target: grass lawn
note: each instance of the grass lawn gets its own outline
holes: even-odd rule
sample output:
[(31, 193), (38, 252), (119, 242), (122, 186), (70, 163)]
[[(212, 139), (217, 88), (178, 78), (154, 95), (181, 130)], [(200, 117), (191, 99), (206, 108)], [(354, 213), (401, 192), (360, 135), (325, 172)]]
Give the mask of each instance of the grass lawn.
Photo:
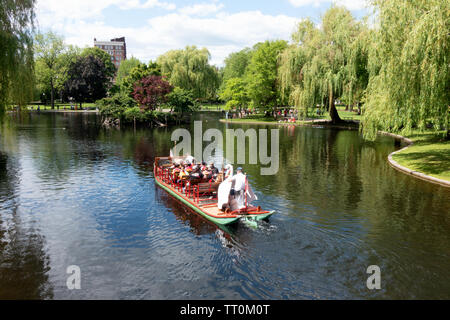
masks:
[[(56, 104), (55, 102), (55, 109), (53, 110), (58, 110), (58, 106), (59, 106), (59, 110), (64, 110), (64, 106), (66, 109), (66, 110), (70, 110), (71, 105), (69, 104), (63, 103), (65, 104)], [(83, 103), (82, 106), (84, 110), (89, 109), (95, 109), (96, 107), (95, 103)], [(51, 107), (51, 105), (40, 105), (40, 110), (52, 110)], [(27, 108), (29, 110), (36, 110), (38, 109), (38, 105), (28, 105)], [(76, 104), (76, 105), (79, 111), (79, 103)]]
[(225, 105), (226, 104), (204, 104), (206, 105), (202, 105), (201, 108), (202, 111), (220, 111), (224, 109)]
[(394, 155), (393, 159), (401, 165), (406, 167), (412, 170), (417, 171), (436, 178), (450, 181), (450, 141), (443, 138), (433, 133), (424, 133), (414, 133), (406, 137), (410, 139), (415, 143), (411, 147), (401, 152)]

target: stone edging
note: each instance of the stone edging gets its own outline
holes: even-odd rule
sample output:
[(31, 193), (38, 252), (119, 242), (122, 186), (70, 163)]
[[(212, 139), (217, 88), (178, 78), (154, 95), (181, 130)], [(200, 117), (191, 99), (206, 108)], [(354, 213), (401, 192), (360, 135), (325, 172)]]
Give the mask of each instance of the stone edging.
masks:
[[(413, 141), (409, 139), (399, 135), (381, 131), (378, 133), (389, 136), (402, 141), (408, 145), (407, 146), (399, 150), (392, 153), (388, 156), (388, 161), (391, 166), (395, 169), (402, 172), (423, 180), (446, 187), (450, 187), (450, 181), (440, 179), (426, 175), (420, 172), (415, 171), (401, 165), (393, 159), (393, 155), (401, 152), (407, 149), (413, 145)], [(261, 121), (259, 122), (255, 121), (253, 122), (251, 121), (247, 122), (243, 121), (237, 122), (229, 121), (221, 119), (220, 122), (226, 123), (243, 124), (265, 124), (286, 125), (307, 126), (311, 126), (318, 125), (327, 121), (314, 120), (308, 123), (304, 123), (302, 124), (270, 122), (266, 123)], [(341, 128), (347, 128), (349, 127), (339, 126)]]
[(407, 146), (390, 154), (388, 157), (388, 161), (391, 166), (395, 169), (402, 172), (417, 178), (446, 187), (450, 187), (450, 181), (445, 180), (426, 175), (423, 173), (416, 171), (410, 169), (401, 165), (393, 159), (394, 155), (403, 151), (407, 149), (413, 145), (413, 141), (402, 136), (390, 133), (384, 132), (380, 132), (381, 134), (390, 136), (396, 139), (398, 139), (408, 144)]

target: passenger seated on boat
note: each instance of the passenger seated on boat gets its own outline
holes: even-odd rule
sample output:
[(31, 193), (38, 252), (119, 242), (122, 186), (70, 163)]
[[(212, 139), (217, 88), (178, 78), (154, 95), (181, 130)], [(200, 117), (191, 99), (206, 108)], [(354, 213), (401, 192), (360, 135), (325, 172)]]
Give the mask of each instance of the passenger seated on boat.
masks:
[(206, 179), (204, 180), (210, 181), (213, 177), (212, 172), (208, 169), (210, 168), (206, 168), (201, 171), (203, 175), (203, 179)]
[(199, 166), (195, 166), (192, 168), (192, 172), (189, 174), (191, 182), (193, 180), (199, 180), (203, 179), (203, 173), (201, 171)]
[(209, 168), (213, 175), (218, 175), (219, 173), (219, 169), (215, 167), (214, 163), (212, 161), (209, 166)]
[(195, 158), (188, 154), (186, 157), (185, 161), (189, 164), (194, 164), (195, 162)]
[(213, 162), (211, 162), (206, 172), (209, 174), (205, 175), (207, 174), (204, 175), (207, 176), (208, 181), (213, 182), (215, 182), (217, 179), (219, 172), (219, 170), (215, 167)]
[(174, 168), (172, 171), (173, 181), (176, 181), (174, 182), (179, 183), (179, 175), (181, 171), (180, 165), (176, 164), (175, 163)]
[(190, 163), (186, 163), (185, 165), (185, 169), (188, 173), (192, 172), (193, 168), (193, 165)]
[(180, 171), (179, 176), (180, 180), (182, 181), (186, 180), (189, 176), (189, 174), (183, 167)]

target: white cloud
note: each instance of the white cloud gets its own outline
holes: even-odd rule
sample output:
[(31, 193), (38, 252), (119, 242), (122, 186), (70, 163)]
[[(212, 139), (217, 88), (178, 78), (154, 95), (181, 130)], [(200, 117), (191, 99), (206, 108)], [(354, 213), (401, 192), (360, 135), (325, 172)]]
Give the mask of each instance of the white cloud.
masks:
[[(37, 12), (40, 24), (45, 26), (62, 20), (84, 20), (92, 18), (102, 18), (102, 11), (108, 7), (115, 6), (123, 10), (137, 9), (162, 8), (168, 10), (174, 10), (177, 6), (172, 3), (156, 0), (148, 0), (143, 2), (140, 0), (37, 0)], [(46, 19), (42, 19), (43, 16)]]
[(155, 8), (157, 7), (162, 8), (168, 10), (172, 10), (176, 9), (176, 5), (172, 3), (165, 2), (161, 2), (158, 0), (148, 0), (144, 2), (142, 2), (139, 0), (119, 0), (117, 5), (122, 9), (142, 9)]
[(199, 4), (196, 4), (191, 6), (187, 6), (180, 9), (179, 12), (182, 14), (193, 16), (193, 15), (200, 16), (207, 16), (211, 14), (215, 13), (221, 10), (224, 6), (221, 2), (220, 4), (214, 3), (203, 3)]
[(335, 3), (338, 5), (342, 5), (346, 7), (350, 10), (359, 10), (364, 9), (367, 5), (367, 0), (334, 0), (336, 1), (328, 0), (289, 0), (289, 1), (293, 6), (297, 7), (301, 7), (311, 5), (317, 7), (324, 3)]
[(221, 65), (228, 54), (252, 46), (258, 42), (273, 39), (289, 39), (299, 19), (283, 15), (276, 16), (264, 14), (259, 11), (247, 11), (232, 14), (222, 11), (223, 6), (216, 1), (212, 6), (202, 7), (205, 13), (209, 8), (209, 16), (201, 14), (200, 5), (182, 8), (176, 12), (154, 17), (142, 22), (141, 27), (117, 27), (104, 24), (103, 10), (113, 4), (118, 6), (128, 4), (123, 9), (130, 9), (137, 6), (154, 5), (161, 2), (151, 0), (146, 2), (118, 0), (81, 0), (82, 4), (74, 4), (68, 1), (66, 5), (51, 6), (52, 3), (67, 2), (62, 0), (39, 0), (38, 5), (38, 19), (41, 26), (64, 35), (67, 43), (77, 45), (81, 47), (92, 46), (94, 36), (99, 40), (125, 36), (127, 43), (127, 55), (136, 57), (146, 62), (154, 60), (160, 55), (169, 50), (183, 48), (188, 45), (195, 45), (199, 47), (207, 47), (212, 55), (212, 64)]

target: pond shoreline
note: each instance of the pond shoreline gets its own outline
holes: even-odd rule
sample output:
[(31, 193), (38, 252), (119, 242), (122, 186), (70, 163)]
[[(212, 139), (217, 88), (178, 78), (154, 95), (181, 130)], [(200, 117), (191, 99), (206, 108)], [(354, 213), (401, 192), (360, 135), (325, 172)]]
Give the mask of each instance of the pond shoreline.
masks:
[[(391, 167), (405, 174), (407, 174), (415, 178), (423, 180), (431, 183), (438, 184), (445, 187), (450, 187), (450, 181), (445, 180), (437, 178), (430, 176), (418, 171), (416, 171), (401, 165), (396, 161), (393, 158), (394, 155), (406, 150), (411, 147), (414, 143), (411, 139), (395, 134), (387, 132), (380, 131), (379, 134), (390, 136), (407, 144), (407, 146), (388, 155), (388, 161)], [(335, 128), (355, 130), (355, 124), (359, 125), (359, 121), (352, 121), (348, 123), (354, 126), (337, 125), (333, 125), (330, 120), (316, 120), (304, 121), (300, 123), (273, 122), (255, 121), (236, 121), (222, 119), (218, 121), (223, 123), (240, 124), (258, 124), (269, 125), (292, 126), (316, 126), (320, 124)]]

